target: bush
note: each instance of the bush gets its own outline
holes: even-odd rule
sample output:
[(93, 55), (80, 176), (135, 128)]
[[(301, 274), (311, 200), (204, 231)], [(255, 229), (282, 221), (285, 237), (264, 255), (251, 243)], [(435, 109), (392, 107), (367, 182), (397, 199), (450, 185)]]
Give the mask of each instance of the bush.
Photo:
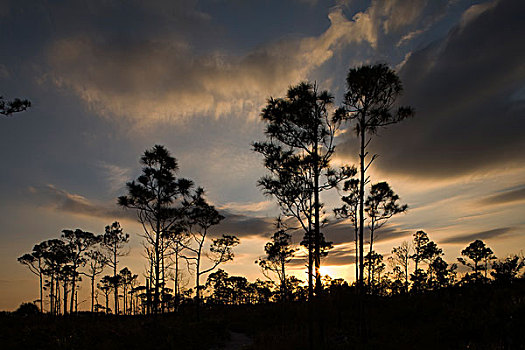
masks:
[(27, 302), (26, 303), (22, 303), (15, 312), (18, 314), (23, 315), (35, 315), (40, 313), (40, 311), (38, 307), (35, 304)]

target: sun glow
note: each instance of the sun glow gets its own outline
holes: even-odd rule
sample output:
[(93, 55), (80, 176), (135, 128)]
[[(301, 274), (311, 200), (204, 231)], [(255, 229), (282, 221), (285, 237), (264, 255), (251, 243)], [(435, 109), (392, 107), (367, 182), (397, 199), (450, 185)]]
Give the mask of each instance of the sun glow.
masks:
[(353, 265), (328, 265), (326, 266), (320, 266), (320, 272), (321, 276), (329, 276), (333, 279), (342, 278), (350, 284), (354, 279), (354, 274), (352, 273), (354, 270)]

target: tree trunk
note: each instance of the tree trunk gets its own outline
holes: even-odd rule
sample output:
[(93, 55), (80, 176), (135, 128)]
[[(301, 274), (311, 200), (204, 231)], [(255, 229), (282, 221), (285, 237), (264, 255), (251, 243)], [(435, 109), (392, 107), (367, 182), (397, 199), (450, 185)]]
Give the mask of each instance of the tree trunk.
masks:
[(55, 295), (54, 299), (55, 307), (54, 311), (57, 316), (60, 312), (61, 306), (60, 300), (61, 302), (60, 289), (60, 282), (58, 276), (56, 276), (55, 281)]
[(176, 312), (178, 310), (179, 296), (178, 276), (179, 274), (178, 268), (179, 248), (178, 241), (176, 242), (175, 259), (175, 272), (174, 289), (174, 293), (175, 303), (174, 307)]
[(356, 286), (359, 280), (359, 245), (358, 240), (359, 234), (358, 236), (359, 230), (357, 220), (357, 212), (354, 214), (356, 215), (355, 220), (354, 226), (355, 236), (355, 276)]
[(200, 320), (200, 255), (201, 251), (199, 248), (199, 253), (197, 258), (196, 273), (196, 304), (197, 316), (197, 320)]
[(282, 297), (283, 302), (285, 302), (287, 298), (287, 288), (286, 283), (285, 266), (285, 262), (283, 259), (281, 262), (281, 271), (282, 277), (281, 281)]
[(63, 311), (64, 315), (67, 314), (67, 297), (68, 293), (67, 288), (67, 279), (64, 279), (63, 288), (64, 295), (63, 298), (64, 302), (63, 307)]
[(118, 289), (117, 270), (117, 248), (116, 243), (113, 249), (113, 259), (114, 257), (113, 263), (113, 267), (114, 273), (113, 277), (114, 287), (114, 311), (115, 315), (118, 315), (119, 311)]
[(41, 266), (41, 258), (38, 258), (38, 266), (39, 276), (40, 294), (40, 312), (43, 313), (44, 313), (43, 302), (43, 276)]
[(364, 121), (365, 116), (363, 115), (360, 122), (361, 143), (360, 148), (360, 176), (359, 199), (359, 264), (361, 273), (359, 277), (359, 281), (358, 286), (361, 294), (364, 282), (363, 278), (364, 264), (364, 238), (363, 240), (364, 234), (364, 197), (365, 175), (365, 119)]
[(92, 275), (91, 278), (91, 311), (93, 314), (94, 310), (94, 293), (95, 295), (94, 289), (95, 279), (95, 275)]
[(405, 259), (405, 293), (408, 293), (409, 282), (408, 269), (408, 247), (407, 249), (407, 257)]
[[(154, 294), (154, 298), (153, 313), (158, 314), (158, 308), (160, 300), (159, 292), (160, 276), (160, 249), (159, 251), (160, 245), (160, 222), (157, 218), (156, 225), (157, 232), (156, 230), (155, 253), (155, 279)], [(160, 206), (157, 212), (160, 213)]]
[(370, 238), (369, 257), (370, 255), (368, 270), (368, 284), (371, 288), (374, 282), (374, 276), (372, 272), (372, 263), (373, 265), (372, 259), (373, 245), (374, 225), (374, 218), (371, 218), (370, 234)]
[(123, 288), (123, 315), (126, 315), (127, 303), (127, 287), (124, 281)]
[(74, 298), (76, 290), (76, 280), (77, 278), (76, 273), (77, 267), (75, 263), (73, 266), (72, 278), (71, 293), (70, 309), (70, 313), (73, 313), (74, 303)]
[(315, 287), (317, 297), (321, 294), (322, 289), (322, 285), (320, 271), (320, 247), (321, 243), (320, 228), (319, 197), (319, 168), (318, 151), (317, 136), (316, 138), (314, 158), (315, 165), (314, 166), (314, 214), (315, 250), (314, 258), (315, 262), (315, 272), (316, 282)]
[(165, 313), (164, 290), (166, 278), (165, 280), (165, 271), (164, 252), (164, 242), (162, 238), (161, 240), (161, 271), (162, 277), (160, 297), (161, 301), (161, 313)]
[(150, 287), (150, 283), (148, 278), (146, 281), (146, 313), (149, 315), (151, 312), (151, 302)]
[(311, 219), (308, 219), (308, 234), (307, 232), (308, 238), (308, 293), (308, 302), (311, 303), (313, 302), (313, 275), (314, 255), (313, 257), (314, 251), (313, 253), (314, 244), (312, 230), (312, 226)]
[(54, 297), (55, 299), (54, 292), (54, 283), (55, 285), (54, 277), (54, 273), (51, 273), (50, 292), (50, 297), (49, 295), (50, 303), (50, 312), (52, 315), (55, 314), (55, 306)]

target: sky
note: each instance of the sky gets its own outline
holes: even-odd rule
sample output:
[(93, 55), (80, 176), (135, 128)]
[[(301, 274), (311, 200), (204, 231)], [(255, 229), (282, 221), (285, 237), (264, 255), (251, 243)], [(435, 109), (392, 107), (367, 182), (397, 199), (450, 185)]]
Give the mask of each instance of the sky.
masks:
[[(500, 258), (525, 249), (525, 80), (525, 3), (519, 0), (481, 1), (445, 0), (339, 1), (303, 0), (172, 0), (158, 1), (78, 0), (48, 1), (0, 0), (0, 96), (27, 98), (33, 103), (28, 111), (0, 119), (0, 154), (2, 161), (0, 176), (0, 310), (13, 310), (22, 302), (38, 299), (38, 279), (15, 260), (44, 240), (59, 237), (63, 229), (82, 229), (99, 234), (116, 219), (132, 237), (129, 252), (120, 262), (142, 277), (146, 264), (140, 239), (141, 228), (133, 214), (116, 206), (116, 197), (126, 194), (125, 183), (140, 175), (139, 155), (156, 144), (165, 145), (179, 162), (180, 174), (206, 189), (208, 199), (227, 217), (214, 234), (229, 233), (241, 237), (234, 261), (222, 266), (229, 274), (246, 276), (250, 280), (263, 277), (254, 260), (264, 255), (264, 246), (273, 231), (272, 222), (280, 210), (255, 185), (265, 172), (260, 155), (253, 153), (250, 143), (264, 139), (264, 125), (259, 116), (267, 98), (283, 96), (289, 86), (308, 80), (335, 95), (335, 107), (341, 104), (348, 68), (384, 62), (397, 71), (405, 90), (398, 103), (414, 107), (416, 117), (380, 131), (371, 141), (370, 152), (379, 155), (370, 170), (371, 182), (388, 181), (410, 210), (394, 218), (377, 235), (375, 249), (384, 254), (419, 230), (424, 230), (444, 251), (446, 260), (453, 263), (470, 241), (482, 238)], [(336, 247), (323, 262), (322, 272), (351, 281), (354, 277), (352, 231), (347, 225), (332, 219), (324, 234)], [(338, 137), (334, 164), (357, 163), (358, 143), (350, 128)], [(337, 190), (322, 195), (328, 212), (340, 205)], [(304, 258), (295, 259), (290, 269), (304, 281)], [(80, 308), (88, 308), (88, 286), (81, 286)], [(296, 233), (293, 242), (298, 244), (302, 238)], [(188, 289), (194, 282), (186, 277)]]

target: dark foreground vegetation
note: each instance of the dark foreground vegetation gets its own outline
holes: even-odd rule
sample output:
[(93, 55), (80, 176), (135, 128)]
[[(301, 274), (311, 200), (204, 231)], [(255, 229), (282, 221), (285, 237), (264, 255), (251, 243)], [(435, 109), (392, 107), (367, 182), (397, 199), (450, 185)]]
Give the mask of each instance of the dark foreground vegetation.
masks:
[[(320, 339), (313, 348), (320, 349), (524, 349), (525, 343), (525, 279), (519, 279), (510, 284), (472, 284), (461, 287), (457, 286), (420, 294), (405, 294), (391, 297), (365, 296), (363, 300), (366, 328), (360, 330), (356, 317), (358, 305), (354, 290), (350, 287), (341, 286), (328, 291), (315, 307), (317, 313), (315, 338)], [(62, 316), (54, 316), (38, 313), (37, 309), (7, 313), (2, 313), (0, 319), (0, 341), (5, 349), (212, 349), (227, 348), (231, 331), (246, 334), (254, 342), (246, 349), (308, 349), (308, 306), (304, 301), (284, 304), (275, 303), (246, 305), (217, 305), (203, 308), (200, 322), (196, 318), (192, 305), (185, 305), (176, 314), (120, 316), (104, 314), (81, 313)]]

